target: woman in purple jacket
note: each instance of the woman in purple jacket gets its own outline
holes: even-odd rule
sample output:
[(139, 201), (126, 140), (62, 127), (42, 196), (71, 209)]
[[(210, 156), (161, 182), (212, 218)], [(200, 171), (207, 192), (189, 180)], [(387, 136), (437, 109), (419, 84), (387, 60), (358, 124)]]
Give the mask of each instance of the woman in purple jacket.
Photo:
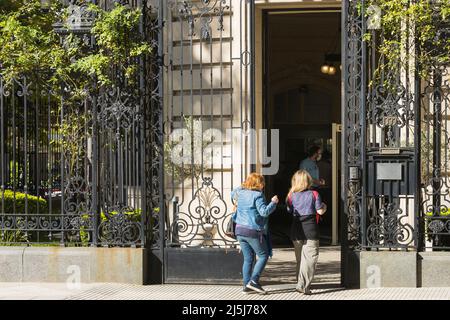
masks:
[(291, 228), (291, 239), (294, 245), (297, 264), (296, 266), (297, 284), (296, 290), (301, 293), (307, 294), (311, 294), (310, 286), (313, 279), (318, 258), (319, 252), (319, 231), (318, 220), (326, 211), (326, 205), (321, 200), (320, 196), (317, 191), (310, 190), (312, 183), (312, 179), (308, 172), (304, 170), (299, 170), (292, 177), (290, 190), (286, 199), (288, 211), (293, 214), (293, 222)]

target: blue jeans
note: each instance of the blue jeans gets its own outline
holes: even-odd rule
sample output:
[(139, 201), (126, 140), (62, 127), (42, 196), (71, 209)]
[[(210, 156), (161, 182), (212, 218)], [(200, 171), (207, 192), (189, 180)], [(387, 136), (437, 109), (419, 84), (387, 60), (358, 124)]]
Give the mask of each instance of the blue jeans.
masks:
[[(243, 282), (245, 287), (248, 283), (252, 280), (258, 283), (260, 276), (264, 269), (267, 262), (269, 256), (268, 251), (266, 239), (264, 239), (261, 243), (259, 238), (254, 238), (242, 236), (237, 236), (244, 258), (243, 269)], [(258, 257), (257, 261), (252, 271), (255, 255)]]

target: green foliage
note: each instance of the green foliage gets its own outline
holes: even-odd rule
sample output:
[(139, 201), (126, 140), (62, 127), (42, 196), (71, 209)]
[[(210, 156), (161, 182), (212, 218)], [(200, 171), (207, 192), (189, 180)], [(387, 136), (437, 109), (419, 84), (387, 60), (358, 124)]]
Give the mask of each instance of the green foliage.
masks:
[[(172, 139), (168, 139), (164, 144), (164, 164), (166, 173), (172, 176), (175, 184), (181, 183), (185, 180), (194, 178), (198, 189), (200, 178), (203, 172), (207, 170), (210, 165), (212, 160), (209, 156), (209, 154), (202, 154), (205, 148), (214, 141), (214, 137), (212, 136), (205, 135), (202, 129), (202, 125), (200, 120), (196, 120), (191, 116), (183, 116), (183, 127), (187, 135), (182, 138), (182, 141), (173, 141)], [(180, 143), (183, 148), (183, 155), (180, 154)], [(199, 159), (202, 159), (202, 163), (199, 163)], [(198, 161), (193, 161), (195, 157)], [(189, 161), (185, 159), (189, 157)]]
[[(144, 41), (138, 29), (142, 11), (118, 4), (110, 11), (106, 11), (90, 3), (88, 8), (96, 15), (91, 30), (95, 45), (91, 47), (79, 36), (70, 32), (61, 38), (54, 30), (54, 24), (65, 20), (68, 14), (59, 0), (48, 0), (49, 4), (45, 11), (41, 6), (41, 0), (2, 0), (0, 7), (0, 73), (3, 79), (8, 82), (26, 75), (28, 82), (40, 83), (52, 90), (55, 104), (61, 106), (59, 102), (64, 96), (64, 119), (55, 116), (58, 133), (63, 139), (50, 142), (66, 151), (66, 159), (69, 163), (69, 169), (72, 174), (85, 151), (84, 147), (89, 134), (86, 125), (90, 120), (90, 114), (85, 115), (83, 101), (88, 92), (94, 92), (103, 86), (114, 85), (119, 72), (128, 85), (136, 82), (139, 65), (139, 56), (150, 53), (150, 45)], [(40, 95), (39, 90), (33, 90), (33, 95)], [(60, 115), (60, 110), (56, 110), (55, 114)]]
[(53, 29), (53, 24), (67, 16), (58, 0), (49, 0), (49, 5), (46, 10), (42, 10), (40, 0), (7, 0), (8, 5), (0, 5), (0, 59), (2, 75), (7, 81), (22, 76), (39, 78), (42, 82), (53, 86), (54, 91), (59, 92), (61, 81), (69, 85), (72, 97), (78, 98), (83, 96), (87, 88), (92, 89), (96, 81), (99, 86), (114, 84), (115, 76), (110, 70), (122, 72), (128, 82), (133, 82), (137, 72), (139, 63), (136, 58), (142, 55), (150, 53), (150, 45), (142, 40), (138, 28), (141, 13), (141, 9), (134, 9), (118, 4), (110, 11), (106, 11), (95, 5), (89, 3), (89, 10), (95, 13), (95, 19), (91, 32), (95, 40), (96, 45), (90, 49), (78, 36), (69, 33), (61, 42), (59, 36)]
[[(11, 187), (15, 180), (16, 185), (18, 183), (19, 177), (22, 173), (23, 175), (23, 164), (21, 164), (17, 161), (10, 160), (9, 165), (9, 179), (11, 182)], [(27, 167), (27, 170), (29, 170), (29, 167)]]
[[(438, 214), (441, 216), (450, 216), (450, 209), (445, 210), (447, 211), (442, 211)], [(426, 216), (431, 216), (429, 217), (433, 216), (433, 212), (426, 212)]]
[[(81, 225), (83, 226), (80, 226), (79, 234), (79, 238), (82, 247), (88, 247), (89, 245), (90, 238), (89, 233), (89, 231), (87, 231), (85, 225)], [(88, 224), (88, 223), (91, 218), (91, 216), (86, 214), (87, 215), (82, 215), (82, 218), (85, 223)]]
[[(439, 64), (450, 64), (450, 39), (439, 34), (439, 29), (444, 25), (449, 23), (448, 18), (450, 14), (450, 0), (424, 1), (394, 0), (367, 0), (365, 6), (377, 5), (381, 10), (381, 27), (383, 35), (383, 41), (377, 43), (377, 50), (380, 54), (379, 66), (375, 73), (374, 81), (380, 81), (380, 76), (383, 70), (388, 74), (398, 74), (401, 69), (412, 68), (412, 72), (417, 71), (423, 80), (430, 79), (432, 66)], [(372, 34), (368, 33), (363, 37), (367, 41), (372, 40)], [(417, 61), (417, 68), (410, 62)], [(411, 41), (412, 37), (416, 39), (415, 43)], [(388, 82), (391, 79), (384, 79)], [(389, 83), (385, 83), (387, 88)]]
[[(48, 12), (44, 13), (41, 8), (40, 0), (24, 0), (22, 1), (8, 1), (14, 4), (11, 11), (6, 11), (7, 4), (0, 12), (0, 60), (2, 67), (2, 75), (7, 81), (24, 75), (35, 78), (39, 72), (44, 72), (58, 67), (58, 62), (63, 60), (62, 55), (64, 54), (59, 45), (59, 41), (57, 36), (52, 29), (52, 24), (56, 19), (57, 13), (60, 8), (59, 2), (55, 1), (51, 3)], [(52, 76), (48, 80), (55, 80)]]
[(97, 77), (101, 84), (110, 84), (112, 80), (108, 78), (108, 70), (112, 64), (117, 66), (124, 74), (129, 81), (133, 81), (133, 77), (136, 75), (137, 63), (132, 59), (151, 52), (151, 47), (140, 38), (138, 27), (141, 16), (141, 9), (136, 9), (132, 10), (125, 6), (116, 4), (113, 10), (109, 11), (105, 11), (101, 9), (96, 5), (90, 4), (89, 9), (94, 12), (97, 18), (95, 23), (91, 31), (95, 37), (98, 48), (97, 53), (78, 60), (75, 64), (75, 69), (80, 70)]
[(68, 175), (74, 175), (77, 167), (83, 167), (83, 163), (86, 151), (86, 138), (87, 140), (86, 127), (87, 123), (91, 115), (89, 114), (85, 114), (81, 108), (77, 110), (75, 106), (72, 107), (71, 113), (66, 115), (64, 122), (59, 125), (59, 132), (65, 138), (54, 142), (53, 145), (59, 144), (65, 152), (66, 161), (68, 162)]
[[(142, 209), (138, 209), (140, 208), (129, 211), (123, 212), (130, 220), (131, 221), (136, 222), (140, 222), (141, 220)], [(101, 221), (107, 221), (108, 219), (108, 218), (102, 210), (101, 214), (100, 219), (101, 217)], [(113, 216), (119, 213), (118, 211), (112, 211), (108, 213), (110, 215), (108, 216)]]
[[(46, 200), (32, 195), (27, 195), (23, 193), (19, 192), (14, 192), (11, 190), (5, 190), (4, 195), (4, 213), (10, 213), (25, 214), (25, 202), (27, 201), (28, 210), (27, 213), (47, 213), (48, 209)], [(0, 191), (0, 209), (1, 207), (2, 194)], [(14, 209), (14, 202), (15, 204), (15, 212)]]
[(24, 243), (28, 240), (26, 235), (24, 231), (22, 230), (2, 230), (0, 233), (0, 246), (14, 246), (16, 242), (17, 243)]

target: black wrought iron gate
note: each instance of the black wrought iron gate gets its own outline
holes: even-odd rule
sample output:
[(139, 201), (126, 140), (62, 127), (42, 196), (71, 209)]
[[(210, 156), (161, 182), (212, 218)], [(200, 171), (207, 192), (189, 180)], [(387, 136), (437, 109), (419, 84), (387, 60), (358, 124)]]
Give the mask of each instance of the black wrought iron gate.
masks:
[[(140, 71), (132, 86), (118, 73), (116, 83), (104, 88), (89, 87), (85, 98), (73, 101), (61, 94), (58, 101), (40, 77), (5, 80), (0, 73), (0, 209), (1, 242), (9, 244), (43, 243), (53, 245), (146, 247), (150, 253), (149, 269), (152, 279), (159, 282), (240, 282), (241, 259), (236, 241), (224, 235), (224, 230), (231, 213), (230, 190), (239, 185), (252, 168), (255, 152), (251, 130), (255, 125), (254, 0), (151, 0), (132, 1), (132, 5), (144, 8), (139, 31), (153, 47), (151, 56), (139, 58)], [(426, 72), (431, 77), (421, 77), (414, 69), (414, 32), (404, 38), (397, 39), (407, 63), (396, 71), (379, 67), (384, 58), (376, 46), (386, 35), (379, 29), (369, 27), (368, 1), (342, 0), (343, 142), (342, 157), (344, 217), (342, 227), (344, 274), (348, 271), (346, 255), (359, 250), (450, 250), (450, 152), (449, 60), (434, 59)], [(77, 33), (88, 47), (94, 46), (88, 30), (93, 19), (86, 10), (86, 2), (71, 1), (69, 16), (77, 26)], [(436, 25), (438, 37), (449, 37), (449, 24)], [(61, 26), (61, 37), (68, 31)], [(109, 1), (100, 1), (106, 8)]]
[[(139, 247), (148, 249), (150, 256), (148, 267), (150, 279), (159, 282), (201, 281), (230, 282), (240, 281), (241, 258), (234, 239), (225, 236), (224, 230), (231, 213), (230, 191), (242, 182), (251, 169), (254, 119), (254, 66), (252, 53), (254, 2), (243, 0), (215, 0), (181, 1), (177, 0), (119, 1), (92, 1), (107, 11), (117, 4), (143, 9), (138, 32), (152, 48), (151, 54), (134, 58), (139, 70), (133, 79), (127, 79), (121, 69), (111, 65), (112, 84), (100, 86), (94, 81), (86, 86), (84, 95), (74, 98), (67, 83), (61, 82), (61, 94), (55, 95), (46, 85), (39, 73), (33, 78), (25, 76), (6, 82), (0, 72), (0, 158), (2, 170), (0, 175), (1, 241), (10, 244), (43, 244), (61, 246)], [(68, 7), (68, 18), (53, 25), (63, 44), (69, 35), (82, 42), (87, 53), (96, 46), (91, 30), (95, 17), (88, 8), (88, 1), (64, 1)], [(128, 56), (121, 61), (126, 64)]]
[[(146, 119), (151, 113), (145, 106), (150, 94), (144, 94), (144, 75), (141, 71), (132, 79), (125, 80), (124, 72), (114, 72), (114, 81), (110, 85), (100, 87), (94, 81), (85, 87), (82, 94), (74, 96), (70, 81), (61, 80), (56, 89), (45, 82), (52, 70), (39, 70), (7, 80), (0, 69), (0, 156), (1, 160), (0, 227), (1, 242), (10, 245), (45, 244), (51, 246), (100, 246), (145, 247), (149, 233), (146, 226), (151, 217), (147, 212), (145, 175), (141, 175), (146, 165), (144, 148)], [(67, 20), (55, 22), (54, 29), (60, 36), (60, 42), (66, 46), (68, 33), (82, 43), (83, 50), (90, 51), (96, 44), (90, 31), (94, 17), (86, 1), (71, 1), (67, 3)], [(93, 1), (106, 11), (114, 4), (109, 1)], [(142, 1), (131, 1), (132, 7), (142, 6)], [(144, 61), (136, 58), (141, 66)], [(110, 72), (115, 70), (113, 65)]]
[[(343, 124), (343, 173), (342, 198), (344, 202), (345, 214), (343, 229), (343, 282), (348, 283), (349, 261), (352, 252), (363, 250), (423, 250), (427, 248), (434, 250), (449, 249), (450, 222), (448, 212), (450, 202), (448, 174), (449, 170), (449, 135), (448, 64), (436, 58), (425, 72), (432, 77), (422, 77), (419, 73), (418, 50), (414, 21), (402, 21), (396, 34), (385, 34), (382, 27), (374, 27), (375, 14), (384, 14), (371, 5), (377, 2), (348, 0), (343, 2), (342, 14), (343, 32), (342, 50), (343, 92), (342, 118)], [(384, 55), (378, 51), (378, 45), (387, 39), (399, 42), (398, 68), (388, 68)], [(436, 26), (438, 37), (448, 37), (448, 24)], [(438, 13), (439, 7), (438, 2), (430, 1), (430, 8)], [(405, 10), (409, 6), (405, 1)], [(409, 34), (402, 31), (409, 30)]]
[(158, 175), (153, 178), (153, 184), (158, 185), (160, 204), (159, 221), (152, 230), (160, 236), (151, 244), (152, 260), (162, 267), (163, 273), (156, 276), (167, 282), (202, 282), (229, 283), (241, 281), (242, 258), (236, 247), (237, 241), (224, 235), (226, 225), (231, 216), (231, 190), (242, 182), (251, 167), (251, 137), (249, 129), (254, 127), (254, 112), (253, 83), (254, 66), (252, 54), (254, 2), (242, 0), (174, 1), (159, 1), (158, 18), (159, 22), (159, 55), (162, 59), (159, 81), (160, 103), (157, 114), (153, 112), (154, 123), (158, 122), (154, 132), (159, 152), (154, 154), (160, 166)]

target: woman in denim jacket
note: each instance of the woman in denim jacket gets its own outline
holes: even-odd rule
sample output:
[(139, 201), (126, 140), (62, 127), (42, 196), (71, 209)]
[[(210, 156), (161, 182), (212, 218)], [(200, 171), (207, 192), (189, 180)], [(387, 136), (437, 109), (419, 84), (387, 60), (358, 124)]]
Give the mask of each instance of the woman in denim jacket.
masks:
[[(270, 248), (268, 245), (268, 217), (275, 209), (279, 199), (275, 195), (267, 205), (264, 195), (262, 191), (264, 187), (264, 176), (252, 172), (241, 186), (232, 191), (231, 196), (233, 201), (237, 203), (237, 211), (233, 218), (236, 223), (235, 233), (239, 242), (244, 257), (243, 268), (243, 293), (247, 293), (253, 290), (263, 294), (267, 293), (259, 283), (260, 276), (267, 262), (270, 252)], [(259, 256), (253, 270), (252, 269), (255, 255)]]

